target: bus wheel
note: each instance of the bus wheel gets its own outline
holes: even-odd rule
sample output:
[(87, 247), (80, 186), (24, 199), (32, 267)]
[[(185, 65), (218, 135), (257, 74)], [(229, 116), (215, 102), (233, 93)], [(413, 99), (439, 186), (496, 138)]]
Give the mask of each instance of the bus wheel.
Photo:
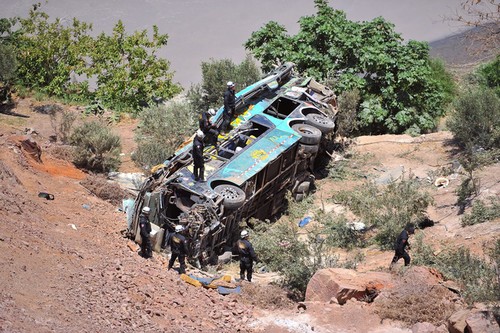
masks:
[(313, 126), (306, 124), (299, 123), (301, 124), (296, 124), (292, 126), (292, 129), (302, 136), (301, 137), (300, 142), (304, 144), (310, 145), (314, 145), (318, 144), (321, 140), (322, 132), (317, 128)]
[(214, 187), (214, 191), (223, 197), (223, 204), (226, 209), (236, 209), (242, 206), (246, 198), (245, 192), (238, 187), (234, 185), (228, 184), (224, 184)]
[(318, 114), (309, 114), (307, 115), (306, 116), (306, 124), (308, 124), (317, 128), (324, 134), (330, 133), (334, 131), (335, 125), (334, 121), (331, 119), (322, 115)]

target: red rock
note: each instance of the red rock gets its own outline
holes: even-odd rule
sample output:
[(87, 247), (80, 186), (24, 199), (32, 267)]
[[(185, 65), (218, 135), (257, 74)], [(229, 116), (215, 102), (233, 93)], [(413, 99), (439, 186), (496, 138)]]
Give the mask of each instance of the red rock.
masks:
[(470, 314), (465, 320), (467, 332), (472, 333), (496, 333), (500, 332), (500, 327), (496, 321), (492, 313), (488, 311), (478, 311)]
[(362, 273), (347, 269), (337, 268), (321, 269), (312, 277), (307, 286), (305, 300), (310, 301), (332, 302), (332, 298), (335, 298), (339, 304), (343, 304), (349, 299), (354, 298), (358, 300), (367, 300), (367, 297), (371, 294), (377, 293), (381, 290), (391, 288), (393, 284), (391, 274), (380, 272), (368, 272)]

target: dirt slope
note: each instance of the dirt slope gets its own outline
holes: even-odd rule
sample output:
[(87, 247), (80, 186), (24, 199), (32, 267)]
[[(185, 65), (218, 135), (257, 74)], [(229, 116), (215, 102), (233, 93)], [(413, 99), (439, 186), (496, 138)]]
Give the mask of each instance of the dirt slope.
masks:
[[(20, 99), (12, 115), (0, 114), (0, 262), (3, 268), (0, 272), (0, 332), (154, 332), (358, 332), (409, 332), (398, 323), (380, 323), (380, 319), (368, 306), (348, 303), (344, 306), (312, 306), (304, 313), (284, 299), (283, 293), (265, 283), (266, 277), (257, 275), (255, 286), (243, 286), (243, 295), (222, 296), (213, 290), (199, 289), (183, 283), (175, 271), (167, 271), (165, 258), (158, 255), (149, 262), (138, 256), (133, 245), (120, 233), (126, 228), (125, 215), (114, 206), (93, 196), (80, 183), (87, 175), (69, 164), (50, 155), (49, 137), (54, 134), (48, 115), (35, 112), (33, 107), (41, 103)], [(448, 145), (450, 135), (447, 131), (416, 138), (401, 136), (359, 137), (355, 150), (370, 157), (361, 167), (372, 180), (399, 174), (402, 169), (410, 170), (423, 179), (430, 173), (437, 174), (441, 167), (453, 163), (452, 147)], [(499, 221), (466, 228), (460, 226), (453, 192), (460, 180), (458, 175), (447, 188), (433, 188), (436, 205), (429, 210), (430, 218), (436, 222), (434, 227), (425, 229), (426, 236), (435, 246), (465, 245), (480, 253), (483, 241), (499, 238), (500, 232)], [(134, 122), (130, 120), (115, 126), (123, 142), (123, 172), (140, 172), (131, 162), (130, 155), (134, 148), (133, 137)], [(497, 195), (500, 190), (500, 167), (498, 163), (481, 171), (483, 195)], [(387, 266), (393, 254), (368, 247), (365, 251), (366, 260), (359, 266), (359, 270), (371, 270)], [(27, 131), (42, 148), (41, 164), (24, 152), (19, 142)], [(317, 200), (327, 199), (335, 189), (355, 184), (324, 179), (318, 182)], [(54, 201), (38, 197), (41, 191), (54, 194)], [(362, 323), (351, 320), (360, 317), (366, 318)]]

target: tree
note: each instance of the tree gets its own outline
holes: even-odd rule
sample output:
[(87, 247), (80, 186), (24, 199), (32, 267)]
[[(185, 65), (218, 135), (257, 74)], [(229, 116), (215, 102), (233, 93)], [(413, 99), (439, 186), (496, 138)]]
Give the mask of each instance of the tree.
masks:
[(426, 42), (410, 41), (404, 44), (400, 35), (394, 31), (394, 25), (380, 17), (376, 18), (372, 21), (358, 23), (347, 20), (344, 12), (329, 7), (327, 0), (315, 0), (317, 14), (299, 19), (300, 31), (294, 36), (288, 36), (284, 27), (274, 22), (269, 22), (260, 30), (253, 33), (245, 45), (262, 64), (264, 70), (270, 70), (274, 65), (289, 61), (294, 62), (300, 72), (333, 82), (337, 94), (357, 88), (361, 94), (361, 104), (358, 116), (361, 131), (367, 133), (396, 133), (409, 132), (413, 134), (432, 130), (436, 125), (436, 120), (444, 114), (446, 103), (450, 100), (449, 91), (443, 86), (448, 86), (451, 77), (439, 76), (440, 80), (435, 78), (437, 68), (430, 63), (428, 46)]
[(140, 110), (143, 106), (148, 105), (156, 98), (169, 99), (181, 91), (181, 87), (172, 82), (173, 75), (170, 71), (170, 65), (167, 60), (158, 58), (156, 54), (159, 48), (167, 44), (168, 35), (160, 34), (157, 26), (153, 26), (153, 34), (152, 39), (148, 38), (147, 30), (137, 31), (128, 36), (121, 20), (114, 27), (112, 35), (101, 34), (96, 38), (91, 53), (92, 65), (89, 74), (97, 76), (97, 89), (95, 93), (95, 99), (99, 100), (106, 107), (112, 107), (116, 110), (121, 111)]
[(219, 60), (211, 59), (206, 62), (202, 62), (201, 66), (202, 72), (202, 81), (201, 85), (195, 85), (190, 88), (188, 92), (188, 99), (192, 105), (194, 110), (200, 112), (211, 107), (218, 108), (223, 104), (223, 94), (226, 89), (226, 82), (231, 81), (236, 83), (238, 90), (243, 88), (259, 80), (261, 73), (256, 62), (251, 56), (248, 55), (240, 64), (235, 64), (231, 59), (223, 59)]
[(49, 22), (49, 16), (36, 7), (30, 11), (28, 18), (20, 19), (21, 28), (19, 37), (15, 41), (19, 63), (17, 74), (19, 80), (22, 85), (42, 91), (48, 94), (63, 97), (70, 91), (77, 91), (84, 94), (88, 93), (86, 81), (78, 83), (70, 80), (70, 74), (84, 74), (87, 64), (88, 50), (92, 48), (92, 39), (89, 35), (91, 25), (74, 18), (69, 25), (58, 18), (53, 22)]
[[(70, 22), (57, 18), (52, 22), (47, 14), (39, 10), (39, 5), (35, 5), (28, 18), (19, 19), (20, 25), (19, 33), (11, 40), (15, 47), (19, 63), (17, 75), (20, 84), (51, 95), (81, 102), (93, 102), (116, 111), (137, 112), (156, 99), (169, 99), (181, 91), (181, 86), (172, 82), (173, 75), (170, 71), (169, 61), (157, 57), (157, 50), (167, 44), (168, 35), (160, 33), (155, 25), (150, 39), (147, 30), (137, 31), (129, 35), (125, 32), (125, 28), (121, 20), (116, 24), (111, 35), (101, 34), (95, 38), (90, 35), (92, 25), (73, 18)], [(90, 79), (95, 79), (97, 86), (90, 88)], [(2, 28), (7, 27), (2, 20), (0, 24), (0, 34)]]
[(0, 105), (4, 103), (10, 104), (11, 100), (11, 94), (12, 86), (16, 77), (17, 63), (17, 59), (15, 49), (11, 41), (18, 35), (17, 31), (13, 31), (12, 28), (16, 23), (18, 19), (13, 19), (1, 18), (0, 21)]

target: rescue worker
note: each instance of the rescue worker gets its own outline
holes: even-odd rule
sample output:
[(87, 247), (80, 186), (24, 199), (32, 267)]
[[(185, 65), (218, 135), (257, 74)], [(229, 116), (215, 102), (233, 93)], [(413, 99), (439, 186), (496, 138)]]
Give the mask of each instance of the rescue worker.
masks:
[(184, 229), (182, 225), (175, 225), (175, 231), (172, 235), (170, 240), (171, 250), (171, 257), (168, 266), (168, 271), (172, 268), (175, 261), (178, 257), (180, 266), (179, 270), (179, 274), (186, 274), (186, 265), (185, 261), (188, 251), (187, 242), (185, 236), (181, 234)]
[(240, 234), (240, 239), (236, 243), (236, 250), (239, 255), (240, 259), (240, 279), (243, 281), (245, 278), (245, 272), (246, 272), (247, 281), (251, 282), (252, 278), (253, 270), (253, 262), (258, 260), (257, 256), (254, 250), (252, 245), (248, 239), (249, 238), (249, 234), (247, 230), (243, 230)]
[(409, 235), (414, 233), (415, 228), (412, 224), (408, 224), (405, 228), (396, 239), (395, 248), (395, 254), (392, 260), (390, 267), (391, 267), (401, 258), (403, 258), (405, 266), (409, 266), (411, 260), (409, 255), (406, 251), (406, 248), (410, 249), (410, 245), (408, 241), (409, 239)]
[(223, 118), (223, 122), (221, 128), (222, 131), (225, 131), (227, 127), (230, 123), (233, 116), (234, 116), (235, 110), (235, 105), (236, 100), (235, 93), (235, 85), (232, 81), (228, 81), (230, 82), (227, 82), (227, 89), (224, 94), (224, 103)]
[(215, 109), (211, 108), (210, 109), (201, 113), (199, 119), (199, 129), (201, 129), (205, 135), (207, 139), (206, 141), (210, 143), (214, 143), (214, 145), (217, 141), (217, 138), (219, 133), (216, 128), (216, 125), (211, 122), (210, 118), (214, 116), (215, 116), (216, 112)]
[(141, 240), (141, 255), (146, 259), (152, 257), (152, 246), (150, 236), (151, 228), (151, 224), (149, 218), (150, 208), (146, 206), (143, 207), (140, 215), (139, 216), (139, 221)]
[(202, 130), (198, 129), (196, 133), (195, 137), (193, 141), (193, 160), (194, 164), (193, 171), (195, 181), (204, 181), (204, 158), (203, 156), (204, 144), (203, 140), (205, 135)]

